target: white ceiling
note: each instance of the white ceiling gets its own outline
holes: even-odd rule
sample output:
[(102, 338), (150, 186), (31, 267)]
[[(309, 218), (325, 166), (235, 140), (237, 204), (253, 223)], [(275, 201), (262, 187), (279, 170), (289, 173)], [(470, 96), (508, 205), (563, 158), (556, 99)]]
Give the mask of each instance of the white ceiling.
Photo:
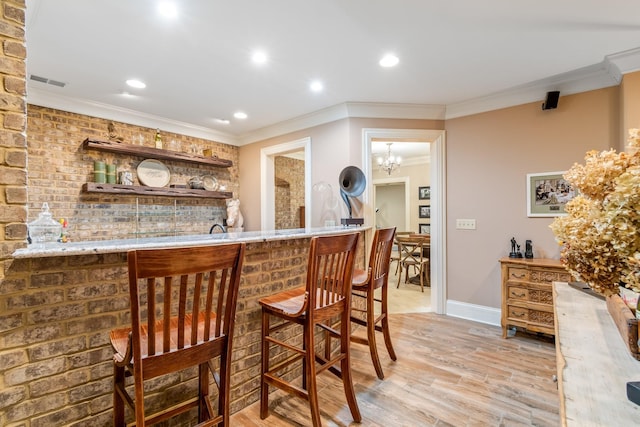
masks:
[[(28, 102), (166, 130), (185, 128), (185, 133), (240, 145), (267, 134), (266, 129), (290, 130), (310, 116), (327, 122), (337, 115), (358, 116), (358, 109), (384, 107), (410, 118), (442, 118), (456, 111), (461, 115), (472, 102), (479, 104), (501, 93), (535, 87), (534, 98), (542, 101), (546, 90), (561, 90), (561, 96), (576, 89), (563, 84), (562, 75), (578, 71), (588, 75), (594, 68), (608, 72), (607, 57), (640, 47), (640, 0), (540, 0), (536, 1), (474, 0), (175, 0), (179, 16), (171, 22), (158, 17), (155, 0), (27, 0), (27, 73), (66, 83), (65, 88), (28, 80)], [(399, 66), (389, 69), (380, 68), (377, 60), (390, 51), (400, 58)], [(251, 62), (251, 52), (260, 48), (269, 54), (268, 62), (258, 67)], [(142, 79), (148, 86), (140, 91), (125, 87), (125, 79)], [(321, 79), (326, 89), (318, 95), (307, 89), (313, 79)], [(240, 109), (249, 115), (246, 120), (233, 119), (232, 114)], [(231, 120), (227, 126), (216, 122), (217, 117)], [(601, 86), (616, 84), (615, 78), (605, 81)], [(125, 89), (135, 96), (122, 96)]]

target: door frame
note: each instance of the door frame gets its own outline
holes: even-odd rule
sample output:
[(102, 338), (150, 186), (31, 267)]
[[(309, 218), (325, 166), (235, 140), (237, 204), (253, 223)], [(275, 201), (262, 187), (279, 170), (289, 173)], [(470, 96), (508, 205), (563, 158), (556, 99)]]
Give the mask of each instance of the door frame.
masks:
[(305, 200), (305, 223), (308, 228), (311, 222), (311, 137), (304, 138), (263, 148), (260, 150), (261, 176), (261, 230), (275, 230), (275, 157), (297, 151), (304, 150)]
[[(368, 181), (372, 182), (371, 146), (374, 139), (403, 139), (429, 142), (431, 154), (431, 171), (430, 175), (431, 195), (431, 293), (431, 310), (439, 314), (446, 314), (447, 277), (446, 272), (446, 183), (445, 130), (413, 129), (398, 129), (364, 128), (362, 132), (362, 159), (363, 171)], [(372, 217), (375, 213), (372, 203), (373, 197), (373, 186), (369, 186), (363, 194), (365, 223), (373, 223)]]

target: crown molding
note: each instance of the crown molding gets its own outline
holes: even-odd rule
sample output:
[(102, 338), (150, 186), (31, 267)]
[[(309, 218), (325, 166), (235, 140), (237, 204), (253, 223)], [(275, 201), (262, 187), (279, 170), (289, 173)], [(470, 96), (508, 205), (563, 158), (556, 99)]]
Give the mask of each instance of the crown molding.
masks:
[(622, 80), (623, 75), (640, 70), (640, 47), (615, 54), (607, 55), (601, 63), (581, 68), (515, 87), (483, 97), (454, 104), (447, 105), (445, 119), (450, 119), (538, 101), (542, 102), (547, 92), (556, 90), (565, 95), (579, 93), (619, 85)]
[(242, 135), (239, 145), (244, 145), (308, 128), (347, 118), (375, 118), (398, 119), (421, 119), (444, 120), (445, 107), (441, 105), (415, 104), (346, 102), (329, 107), (266, 127)]
[(636, 48), (606, 56), (605, 61), (612, 69), (611, 74), (616, 73), (620, 76), (620, 80), (624, 74), (635, 72), (640, 70), (640, 48)]
[(618, 85), (620, 81), (611, 71), (607, 63), (603, 61), (599, 64), (593, 65), (569, 72), (553, 76), (486, 96), (454, 104), (447, 105), (446, 119), (451, 119), (538, 101), (542, 103), (548, 91), (559, 91), (563, 95), (573, 94)]
[(69, 97), (32, 87), (28, 87), (27, 103), (49, 108), (116, 121), (149, 128), (159, 128), (165, 131), (238, 146), (238, 138), (232, 135), (206, 128), (137, 111), (83, 99)]

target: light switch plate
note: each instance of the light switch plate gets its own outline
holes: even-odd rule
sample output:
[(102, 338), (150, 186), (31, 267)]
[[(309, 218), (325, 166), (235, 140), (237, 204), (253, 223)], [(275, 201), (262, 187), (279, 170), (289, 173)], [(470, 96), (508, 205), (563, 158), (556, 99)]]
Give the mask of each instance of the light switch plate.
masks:
[(456, 229), (476, 230), (476, 220), (474, 219), (457, 219), (456, 222)]

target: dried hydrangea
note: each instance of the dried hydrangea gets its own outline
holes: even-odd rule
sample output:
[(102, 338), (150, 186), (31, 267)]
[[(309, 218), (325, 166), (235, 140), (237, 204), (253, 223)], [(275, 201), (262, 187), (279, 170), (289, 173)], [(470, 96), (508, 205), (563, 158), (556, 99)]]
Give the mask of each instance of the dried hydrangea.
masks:
[(620, 281), (624, 282), (628, 287), (640, 292), (640, 131), (632, 128), (629, 132), (627, 152), (617, 153), (613, 150), (599, 152), (591, 151), (586, 154), (584, 166), (576, 164), (563, 176), (581, 193), (565, 205), (566, 216), (556, 218), (550, 226), (558, 242), (562, 245), (561, 258), (568, 270), (577, 278), (587, 283), (596, 291), (605, 295), (617, 293)]

